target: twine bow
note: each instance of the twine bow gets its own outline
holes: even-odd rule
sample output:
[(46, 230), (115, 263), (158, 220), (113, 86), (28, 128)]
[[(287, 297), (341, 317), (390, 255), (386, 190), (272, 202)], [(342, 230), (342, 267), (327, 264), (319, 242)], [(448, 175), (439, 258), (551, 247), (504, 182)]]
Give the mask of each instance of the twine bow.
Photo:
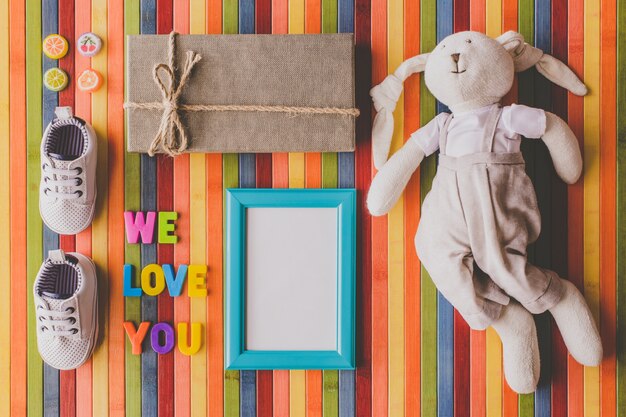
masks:
[[(125, 109), (163, 110), (158, 130), (148, 150), (148, 154), (152, 156), (161, 149), (165, 153), (171, 156), (181, 155), (187, 149), (190, 142), (180, 117), (180, 112), (196, 112), (201, 111), (224, 112), (228, 111), (281, 113), (296, 114), (331, 114), (358, 117), (360, 111), (355, 108), (317, 107), (304, 107), (267, 105), (214, 105), (192, 104), (180, 104), (179, 99), (193, 68), (203, 57), (192, 51), (187, 51), (180, 79), (177, 80), (175, 62), (175, 32), (171, 32), (169, 36), (168, 64), (156, 64), (153, 69), (153, 78), (159, 89), (163, 98), (161, 102), (138, 103), (130, 102), (124, 104)], [(164, 74), (168, 80), (163, 80)]]

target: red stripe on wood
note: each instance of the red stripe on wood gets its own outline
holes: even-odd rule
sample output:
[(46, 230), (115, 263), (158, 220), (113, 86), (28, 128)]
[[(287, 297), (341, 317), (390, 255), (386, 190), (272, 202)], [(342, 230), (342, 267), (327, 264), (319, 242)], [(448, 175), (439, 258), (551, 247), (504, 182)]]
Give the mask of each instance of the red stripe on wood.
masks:
[(273, 413), (273, 376), (272, 371), (265, 370), (261, 371), (257, 371), (257, 395), (256, 399), (257, 409), (257, 417), (272, 417)]

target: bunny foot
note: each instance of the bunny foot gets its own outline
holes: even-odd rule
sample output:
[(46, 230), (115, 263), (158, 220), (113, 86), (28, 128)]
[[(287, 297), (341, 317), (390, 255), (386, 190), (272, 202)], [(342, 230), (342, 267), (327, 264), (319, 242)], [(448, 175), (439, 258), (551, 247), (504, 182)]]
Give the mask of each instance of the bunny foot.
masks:
[(603, 354), (601, 339), (591, 312), (583, 296), (571, 282), (561, 279), (563, 287), (563, 295), (560, 301), (553, 307), (549, 310), (553, 316), (569, 351), (576, 361), (586, 366), (597, 366), (601, 363)]
[(540, 373), (540, 358), (535, 323), (532, 315), (517, 302), (511, 300), (509, 304), (503, 308), (500, 318), (492, 325), (501, 338), (503, 345), (503, 360), (505, 377), (510, 387), (518, 393), (523, 394), (534, 392), (538, 384)]

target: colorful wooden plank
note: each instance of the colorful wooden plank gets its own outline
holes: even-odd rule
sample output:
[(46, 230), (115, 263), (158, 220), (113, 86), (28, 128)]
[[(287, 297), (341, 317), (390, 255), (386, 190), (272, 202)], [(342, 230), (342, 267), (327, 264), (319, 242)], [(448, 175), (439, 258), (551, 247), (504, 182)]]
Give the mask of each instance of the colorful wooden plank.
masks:
[[(26, 92), (27, 164), (27, 195), (26, 202), (27, 220), (26, 235), (28, 251), (27, 264), (27, 306), (33, 306), (33, 294), (31, 290), (37, 273), (42, 261), (43, 237), (41, 220), (38, 207), (39, 159), (39, 148), (42, 131), (42, 57), (40, 51), (42, 28), (42, 3), (37, 0), (26, 0), (26, 13), (28, 17), (28, 29), (26, 33)], [(27, 308), (28, 328), (27, 335), (28, 339), (27, 350), (27, 393), (28, 415), (38, 416), (43, 414), (43, 372), (42, 361), (37, 350), (36, 339), (36, 321), (34, 308)]]
[[(437, 317), (437, 291), (426, 269), (422, 265), (421, 272), (421, 386), (421, 416), (435, 416), (437, 412)], [(431, 51), (437, 43), (436, 22), (436, 1), (432, 0), (422, 1), (421, 16), (421, 33), (420, 40), (422, 53)], [(426, 87), (422, 76), (420, 91), (420, 124), (423, 125), (430, 121), (435, 115), (435, 99)], [(420, 167), (420, 197), (421, 203), (430, 190), (436, 169), (436, 161), (433, 156), (423, 161)]]
[[(584, 284), (585, 296), (595, 320), (599, 324), (600, 312), (599, 300), (600, 284), (600, 221), (599, 217), (600, 203), (600, 194), (599, 190), (600, 170), (599, 158), (600, 150), (600, 34), (600, 2), (590, 2), (585, 2), (584, 47), (585, 52), (584, 63), (585, 82), (591, 92), (584, 97), (584, 157), (585, 175), (583, 179), (584, 185)], [(585, 367), (584, 374), (584, 398), (585, 415), (599, 415), (600, 403), (600, 392), (599, 367)]]
[[(403, 195), (387, 215), (388, 245), (388, 342), (388, 361), (389, 373), (388, 388), (389, 392), (388, 405), (388, 412), (389, 416), (403, 415), (405, 403), (404, 372), (405, 345), (404, 334), (404, 198)], [(403, 1), (388, 0), (387, 4), (388, 20), (387, 27), (388, 35), (387, 58), (387, 71), (392, 74), (404, 59), (404, 28), (402, 24), (395, 24), (395, 22), (403, 22), (404, 18)], [(396, 125), (391, 145), (390, 154), (400, 149), (404, 142), (404, 108), (403, 95), (399, 100), (394, 114)]]
[(108, 229), (109, 299), (109, 375), (108, 400), (110, 417), (123, 416), (125, 412), (125, 399), (124, 384), (119, 382), (125, 379), (124, 345), (125, 334), (123, 330), (124, 314), (124, 299), (122, 295), (122, 270), (124, 262), (124, 226), (120, 220), (124, 209), (124, 116), (123, 112), (124, 88), (124, 2), (120, 0), (109, 0), (107, 7), (107, 53), (107, 111), (108, 115), (107, 128), (109, 181), (107, 194), (109, 199), (108, 216)]
[[(471, 330), (470, 333), (470, 415), (473, 417), (484, 417), (486, 414), (486, 332)], [(470, 30), (482, 32), (486, 31), (486, 0), (470, 0), (470, 11), (469, 24)], [(512, 0), (508, 2), (517, 4), (517, 0)], [(504, 3), (503, 6), (506, 12), (506, 6)], [(514, 18), (517, 19), (517, 14)], [(512, 415), (518, 414), (516, 412)]]
[[(454, 310), (452, 306), (439, 291), (437, 294), (437, 401), (438, 415), (454, 415)], [(436, 29), (437, 42), (439, 42), (452, 33), (454, 24), (453, 0), (437, 0)], [(437, 102), (437, 112), (449, 111), (443, 103)]]
[[(616, 416), (616, 354), (615, 350), (616, 338), (616, 282), (617, 278), (616, 263), (616, 183), (616, 141), (616, 112), (614, 106), (600, 105), (600, 179), (600, 211), (599, 215), (600, 229), (600, 268), (599, 277), (601, 277), (599, 293), (600, 315), (599, 327), (604, 346), (604, 358), (600, 370), (600, 415), (607, 416)], [(602, 1), (600, 12), (601, 19), (600, 36), (600, 103), (616, 103), (616, 78), (615, 74), (616, 62), (616, 2)]]
[[(617, 337), (616, 345), (617, 361), (616, 393), (617, 417), (626, 417), (626, 339), (622, 336), (626, 333), (626, 278), (626, 229), (626, 119), (622, 117), (617, 117), (617, 227), (616, 231), (617, 237), (617, 249), (616, 253), (617, 267), (617, 300), (616, 304), (617, 328), (616, 333), (622, 337)], [(626, 67), (626, 2), (620, 0), (617, 4), (617, 58), (617, 105), (616, 110), (617, 114), (623, 114), (626, 109), (626, 71), (620, 70)]]
[[(567, 217), (563, 215), (567, 210), (567, 187), (552, 171), (551, 200), (551, 224), (549, 229), (543, 232), (550, 233), (552, 245), (551, 260), (551, 268), (562, 277), (567, 277), (567, 239), (563, 239), (567, 234)], [(567, 413), (567, 349), (556, 325), (552, 323), (551, 385), (552, 383), (551, 413), (552, 417), (565, 417)], [(567, 0), (557, 0), (552, 2), (551, 9), (552, 28), (551, 33), (552, 55), (567, 63), (567, 14), (561, 12), (567, 8)], [(552, 86), (552, 111), (562, 118), (567, 119), (567, 91), (556, 86)]]
[[(271, 417), (273, 413), (272, 400), (272, 371), (257, 371), (256, 380), (256, 415), (259, 417)], [(257, 188), (271, 188), (272, 184), (272, 154), (257, 154), (255, 166), (256, 171), (255, 176)], [(257, 34), (266, 34), (271, 33), (271, 21), (272, 17), (270, 0), (257, 0), (255, 3), (255, 30)]]
[[(173, 176), (176, 186), (174, 190), (174, 209), (179, 215), (177, 226), (179, 240), (174, 249), (174, 261), (177, 265), (189, 263), (190, 239), (189, 205), (190, 201), (189, 178), (190, 172), (189, 155), (181, 155), (174, 159), (173, 165)], [(190, 358), (176, 350), (174, 354), (174, 376), (175, 380), (174, 393), (174, 412), (177, 417), (189, 417), (191, 412), (190, 395)], [(174, 17), (173, 21), (174, 29), (180, 33), (189, 33), (189, 2), (174, 2)], [(190, 322), (190, 304), (189, 297), (177, 297), (174, 301), (174, 323)], [(221, 253), (218, 253), (219, 258), (217, 265), (221, 265)], [(209, 175), (207, 181), (211, 184), (211, 176)], [(208, 277), (208, 284), (214, 280)], [(221, 197), (221, 177), (219, 183)], [(209, 398), (209, 408), (213, 403)], [(221, 235), (217, 237), (221, 243)], [(209, 269), (209, 277), (213, 272)], [(221, 173), (221, 166), (217, 169)], [(211, 223), (211, 218), (209, 218), (209, 226)], [(212, 241), (208, 241), (210, 246)]]
[[(371, 396), (371, 414), (377, 416), (384, 417), (388, 415), (388, 350), (387, 339), (388, 335), (387, 312), (388, 281), (387, 266), (387, 217), (372, 217), (371, 246), (372, 251), (371, 322)], [(377, 85), (387, 76), (387, 6), (385, 0), (372, 0), (371, 8), (372, 85)], [(373, 169), (372, 175), (376, 174)]]
[[(9, 28), (10, 49), (9, 54), (11, 64), (9, 68), (10, 94), (9, 100), (11, 108), (9, 124), (10, 140), (10, 182), (11, 250), (10, 254), (11, 272), (11, 317), (27, 317), (27, 311), (27, 249), (27, 240), (23, 238), (27, 223), (26, 194), (27, 175), (26, 104), (26, 10), (25, 1), (11, 0), (9, 4), (10, 19)], [(27, 348), (27, 323), (23, 320), (12, 320), (11, 327), (10, 357), (11, 361), (10, 376), (10, 414), (16, 416), (25, 416), (27, 412)]]
[[(59, 371), (43, 362), (43, 412), (44, 416), (55, 416), (59, 414)], [(41, 4), (42, 10), (42, 39), (53, 33), (58, 33), (58, 0), (42, 0)], [(43, 131), (47, 125), (54, 117), (54, 110), (58, 103), (58, 93), (49, 90), (42, 86), (42, 119), (43, 123), (41, 127)], [(58, 235), (43, 224), (43, 257), (45, 258), (50, 250), (57, 249), (59, 244)], [(51, 68), (58, 66), (57, 61), (51, 59), (44, 55), (42, 58), (42, 73)]]
[[(159, 416), (174, 416), (174, 401), (171, 401), (171, 396), (174, 391), (174, 352), (157, 355), (157, 410)], [(165, 155), (157, 155), (156, 160), (156, 180), (157, 184), (156, 197), (156, 207), (158, 211), (173, 211), (173, 195), (174, 191), (173, 182), (173, 158)], [(173, 30), (173, 5), (172, 0), (156, 0), (156, 34), (166, 34)], [(168, 293), (161, 293), (157, 299), (157, 318), (159, 322), (172, 323), (174, 318), (173, 299)], [(157, 261), (160, 265), (174, 263), (174, 247), (169, 244), (157, 244)]]
[[(73, 370), (69, 371), (61, 371), (59, 377), (59, 395), (60, 399), (59, 416), (65, 416), (72, 417), (76, 415), (76, 372)], [(74, 36), (74, 0), (60, 0), (58, 7), (58, 33), (68, 39)], [(75, 84), (70, 82), (67, 88), (58, 93), (59, 101), (59, 105), (74, 107), (75, 97)], [(74, 48), (70, 48), (64, 60), (61, 60), (58, 64), (68, 75), (71, 81), (74, 77), (74, 62), (75, 52)], [(66, 252), (71, 252), (75, 251), (75, 235), (61, 235), (59, 238), (59, 247)]]
[[(568, 277), (582, 292), (583, 288), (583, 261), (584, 257), (583, 252), (584, 233), (583, 228), (583, 205), (584, 193), (583, 180), (568, 188)], [(580, 78), (584, 80), (584, 52), (583, 48), (584, 26), (584, 2), (580, 0), (570, 0), (568, 4), (568, 65), (578, 74)], [(568, 360), (568, 416), (584, 416), (583, 410), (584, 396), (583, 367), (570, 356)], [(568, 124), (578, 139), (582, 151), (583, 135), (583, 98), (568, 94)]]
[[(454, 370), (454, 416), (470, 416), (470, 389), (471, 385), (470, 374), (470, 331), (469, 327), (461, 315), (455, 309), (454, 313), (453, 324), (454, 333), (453, 337), (454, 349), (453, 355), (454, 359), (453, 372)], [(454, 27), (454, 32), (469, 30), (470, 24), (470, 17), (469, 0), (455, 0), (453, 7), (454, 19), (453, 23)]]
[[(92, 223), (92, 258), (98, 269), (98, 273), (102, 276), (109, 277), (108, 254), (108, 185), (109, 181), (108, 166), (108, 117), (107, 94), (108, 86), (107, 82), (108, 74), (107, 68), (108, 42), (102, 46), (101, 52), (92, 58), (92, 67), (102, 75), (105, 81), (99, 90), (91, 94), (92, 106), (92, 125), (98, 137), (98, 149), (97, 162), (99, 167), (97, 179), (98, 197), (96, 204), (96, 214)], [(109, 321), (109, 279), (99, 281), (98, 293), (99, 317), (99, 325), (102, 329), (102, 343), (92, 356), (93, 368), (93, 416), (108, 416), (109, 412)], [(107, 0), (92, 0), (92, 30), (107, 39)]]
[[(357, 352), (357, 367), (355, 379), (355, 414), (360, 417), (364, 417), (372, 415), (372, 284), (372, 228), (371, 217), (366, 207), (365, 198), (372, 176), (370, 125), (371, 115), (371, 102), (367, 91), (373, 80), (370, 47), (373, 41), (371, 19), (372, 3), (368, 0), (355, 0), (355, 40), (356, 44), (355, 61), (355, 73), (357, 84), (363, 87), (356, 90), (356, 102), (362, 114), (356, 121), (356, 140), (357, 146), (355, 151), (357, 200), (359, 214), (357, 218), (357, 240), (358, 244), (357, 265), (357, 317), (361, 317), (357, 322), (356, 340)], [(384, 70), (384, 60), (380, 65)]]
[[(158, 416), (158, 391), (157, 387), (158, 375), (158, 362), (157, 353), (151, 349), (145, 349), (141, 356), (142, 400), (142, 416)], [(157, 158), (142, 153), (140, 162), (141, 194), (141, 211), (155, 211), (157, 207)], [(140, 14), (141, 18), (141, 34), (156, 34), (156, 0), (141, 0)], [(141, 313), (142, 321), (156, 322), (158, 318), (158, 306), (156, 297), (144, 296), (141, 300)], [(141, 244), (140, 250), (141, 254), (141, 268), (157, 262), (157, 242), (148, 244)], [(202, 264), (199, 258), (197, 263)]]
[[(125, 407), (126, 415), (141, 415), (141, 357), (132, 354), (130, 343), (127, 339), (125, 353)], [(124, 210), (135, 211), (140, 210), (140, 182), (138, 173), (140, 172), (140, 154), (125, 152), (124, 163)], [(125, 35), (138, 34), (140, 30), (140, 0), (125, 1), (125, 14), (124, 19)], [(140, 300), (128, 297), (125, 301), (125, 320), (132, 321), (136, 324), (141, 322), (141, 305)], [(139, 246), (125, 243), (125, 263), (133, 265), (140, 265), (141, 259)], [(135, 273), (134, 280), (134, 286), (138, 286), (139, 274)], [(126, 135), (125, 141), (129, 140)]]
[[(420, 263), (413, 243), (420, 216), (420, 178), (419, 170), (412, 177), (405, 190), (404, 244), (405, 260), (404, 299), (405, 365), (405, 416), (410, 417), (418, 417), (420, 413), (420, 296)], [(404, 3), (404, 59), (420, 54), (420, 1), (410, 0)], [(405, 81), (404, 108), (404, 126), (403, 139), (406, 141), (410, 135), (420, 127), (419, 109), (420, 105), (420, 76), (416, 75)]]
[[(0, 173), (0, 220), (5, 226), (0, 233), (0, 251), (5, 254), (10, 254), (11, 233), (10, 194), (10, 147), (9, 143), (10, 133), (10, 49), (10, 13), (9, 3), (5, 2), (0, 9), (0, 60), (0, 120), (0, 136), (7, 138), (0, 146), (0, 162), (2, 166)], [(11, 307), (11, 263), (5, 256), (5, 260), (0, 267), (0, 272), (5, 278), (0, 285), (0, 317), (6, 318), (0, 325), (0, 339), (7, 341), (0, 346), (0, 380), (4, 382), (0, 388), (0, 414), (10, 415), (11, 397), (11, 343), (11, 323), (10, 319)]]

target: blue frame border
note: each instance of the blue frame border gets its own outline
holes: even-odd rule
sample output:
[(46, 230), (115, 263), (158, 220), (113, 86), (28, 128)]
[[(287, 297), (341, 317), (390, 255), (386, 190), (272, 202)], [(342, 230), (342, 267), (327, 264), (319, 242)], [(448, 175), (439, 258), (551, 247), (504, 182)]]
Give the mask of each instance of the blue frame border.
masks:
[[(225, 368), (235, 370), (276, 369), (355, 369), (355, 335), (356, 229), (356, 189), (226, 189), (226, 251), (225, 320), (224, 324), (225, 346)], [(338, 246), (337, 331), (337, 349), (330, 351), (250, 351), (245, 349), (245, 283), (246, 211), (247, 207), (286, 208), (302, 207), (307, 208), (338, 208)]]

